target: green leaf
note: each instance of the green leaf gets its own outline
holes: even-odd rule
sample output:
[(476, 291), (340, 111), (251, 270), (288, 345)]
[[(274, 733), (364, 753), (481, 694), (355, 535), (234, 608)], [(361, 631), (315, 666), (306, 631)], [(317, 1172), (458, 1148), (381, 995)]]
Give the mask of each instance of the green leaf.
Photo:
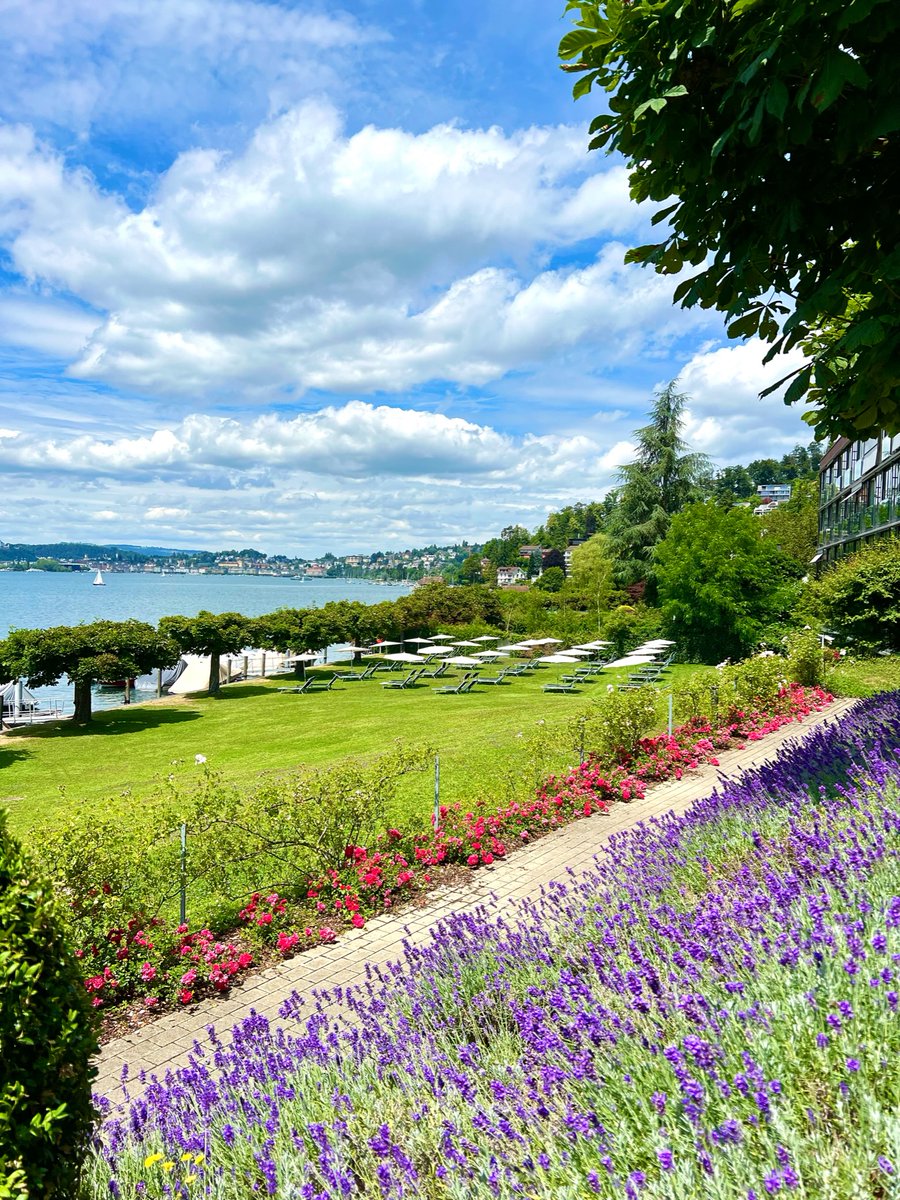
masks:
[(813, 91), (812, 102), (814, 107), (821, 112), (826, 110), (839, 96), (847, 83), (855, 87), (864, 88), (870, 83), (870, 78), (859, 62), (847, 53), (839, 50), (832, 50), (826, 56), (824, 66), (818, 75)]
[(600, 73), (597, 69), (582, 76), (575, 84), (572, 90), (573, 98), (578, 99), (590, 92), (593, 84)]
[(778, 121), (782, 120), (787, 107), (789, 96), (786, 86), (780, 79), (776, 79), (766, 92), (766, 108)]
[(754, 336), (759, 326), (760, 314), (760, 309), (755, 309), (745, 314), (729, 325), (727, 329), (728, 336), (733, 338)]
[(658, 224), (664, 220), (672, 213), (676, 211), (680, 205), (680, 201), (656, 212), (651, 219), (651, 224), (654, 225)]
[(667, 101), (662, 97), (655, 97), (640, 105), (634, 112), (634, 117), (636, 121), (648, 110), (658, 113), (666, 106)]
[(853, 324), (840, 340), (840, 347), (852, 353), (862, 346), (875, 346), (884, 340), (885, 332), (883, 321), (876, 317), (869, 317)]
[(561, 39), (558, 52), (560, 58), (569, 59), (582, 54), (586, 49), (609, 44), (613, 39), (612, 34), (605, 27), (598, 30), (577, 28), (568, 33)]
[(803, 398), (803, 397), (809, 389), (812, 375), (812, 366), (810, 365), (803, 369), (797, 374), (785, 393), (784, 401), (787, 406), (794, 403)]

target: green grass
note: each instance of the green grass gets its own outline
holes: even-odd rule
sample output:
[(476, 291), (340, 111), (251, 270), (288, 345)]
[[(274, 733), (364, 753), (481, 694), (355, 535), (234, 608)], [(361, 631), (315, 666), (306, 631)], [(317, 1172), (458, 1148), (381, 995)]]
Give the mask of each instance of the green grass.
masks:
[(900, 688), (900, 655), (860, 659), (850, 658), (844, 659), (840, 664), (828, 677), (827, 686), (837, 694), (850, 697), (867, 697), (884, 690), (895, 690)]
[[(227, 778), (250, 785), (264, 773), (336, 763), (348, 757), (370, 757), (389, 748), (394, 740), (433, 745), (441, 757), (442, 800), (469, 799), (504, 773), (570, 765), (576, 757), (562, 731), (593, 696), (602, 697), (611, 674), (571, 695), (542, 692), (541, 686), (569, 668), (547, 668), (499, 687), (477, 688), (467, 695), (437, 695), (428, 688), (388, 692), (373, 680), (301, 696), (276, 692), (286, 679), (231, 685), (217, 698), (179, 697), (97, 713), (91, 726), (81, 729), (67, 721), (34, 727), (0, 738), (0, 802), (9, 806), (11, 827), (21, 832), (40, 823), (59, 823), (77, 802), (80, 814), (121, 812), (123, 817), (139, 803), (149, 803), (169, 776), (188, 779), (198, 753)], [(429, 811), (433, 796), (432, 778), (419, 774), (408, 780), (401, 793), (403, 809)], [(527, 753), (532, 734), (557, 732), (558, 761), (533, 761)], [(704, 668), (674, 667), (665, 678), (673, 684)]]

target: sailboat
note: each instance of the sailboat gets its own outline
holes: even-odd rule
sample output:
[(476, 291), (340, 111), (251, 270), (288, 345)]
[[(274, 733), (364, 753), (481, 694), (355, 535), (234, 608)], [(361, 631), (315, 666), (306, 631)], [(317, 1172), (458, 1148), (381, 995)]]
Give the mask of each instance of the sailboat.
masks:
[(103, 578), (100, 570), (98, 570), (93, 581), (93, 586), (104, 586), (105, 582)]

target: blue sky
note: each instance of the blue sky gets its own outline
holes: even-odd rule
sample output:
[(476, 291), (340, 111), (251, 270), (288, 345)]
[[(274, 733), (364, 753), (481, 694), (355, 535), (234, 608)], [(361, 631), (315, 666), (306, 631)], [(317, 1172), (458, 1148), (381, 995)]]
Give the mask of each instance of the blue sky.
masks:
[(554, 50), (566, 27), (561, 4), (363, 0), (344, 9), (251, 0), (33, 0), (26, 6), (0, 1), (0, 32), (10, 52), (0, 82), (0, 470), (0, 539), (14, 541), (84, 540), (211, 547), (239, 544), (309, 556), (491, 536), (513, 520), (532, 526), (561, 504), (599, 498), (613, 484), (656, 388), (677, 377), (691, 398), (687, 431), (693, 445), (724, 464), (779, 454), (810, 437), (797, 411), (755, 396), (774, 378), (756, 344), (730, 344), (716, 314), (672, 308), (672, 283), (622, 261), (626, 248), (648, 238), (650, 212), (631, 204), (622, 163), (586, 152), (586, 129), (600, 99), (573, 102)]

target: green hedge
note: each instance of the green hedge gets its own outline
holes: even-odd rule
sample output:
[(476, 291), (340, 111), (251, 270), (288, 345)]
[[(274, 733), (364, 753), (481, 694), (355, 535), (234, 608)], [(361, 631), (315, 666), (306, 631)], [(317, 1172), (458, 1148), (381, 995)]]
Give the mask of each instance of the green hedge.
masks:
[(76, 1193), (80, 1170), (95, 1116), (91, 1098), (91, 1083), (96, 1071), (90, 1060), (97, 1049), (96, 1022), (82, 979), (83, 972), (64, 944), (58, 907), (49, 885), (37, 876), (17, 841), (8, 833), (5, 813), (0, 809), (0, 1197), (26, 1197), (30, 1200), (70, 1200)]

